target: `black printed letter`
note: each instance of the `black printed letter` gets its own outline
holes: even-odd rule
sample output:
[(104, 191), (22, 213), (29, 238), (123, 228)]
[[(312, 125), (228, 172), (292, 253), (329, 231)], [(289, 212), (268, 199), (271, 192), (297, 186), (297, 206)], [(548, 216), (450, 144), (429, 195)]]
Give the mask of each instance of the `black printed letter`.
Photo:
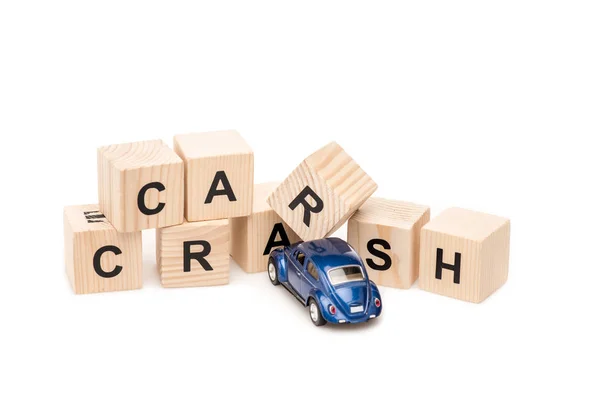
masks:
[(145, 196), (146, 192), (150, 189), (155, 189), (160, 192), (166, 189), (162, 183), (158, 182), (151, 182), (140, 189), (137, 200), (139, 210), (146, 215), (153, 215), (158, 213), (162, 211), (165, 207), (165, 203), (159, 202), (156, 208), (150, 209), (146, 206), (145, 201)]
[(375, 270), (380, 271), (384, 271), (389, 269), (392, 265), (392, 261), (389, 255), (382, 251), (375, 248), (375, 245), (381, 245), (384, 249), (388, 250), (392, 249), (390, 245), (386, 240), (377, 238), (375, 239), (371, 239), (367, 244), (367, 249), (370, 253), (379, 258), (383, 259), (383, 265), (376, 264), (371, 258), (367, 258), (366, 261), (369, 267)]
[[(262, 255), (268, 255), (273, 247), (282, 246), (289, 246), (290, 242), (284, 227), (282, 223), (278, 223), (274, 225), (274, 226), (265, 249)], [(277, 233), (281, 238), (281, 240), (277, 241)]]
[[(210, 204), (215, 196), (226, 195), (230, 201), (236, 201), (236, 198), (230, 184), (228, 179), (224, 171), (218, 171), (215, 175), (207, 196), (205, 200), (205, 204)], [(223, 185), (223, 189), (217, 189), (220, 181)]]
[[(307, 185), (294, 200), (289, 204), (289, 208), (292, 210), (296, 209), (298, 205), (302, 204), (304, 206), (304, 210), (303, 221), (306, 226), (310, 227), (311, 212), (318, 213), (323, 210), (324, 204), (321, 198)], [(310, 205), (306, 199), (309, 195), (316, 204), (314, 207)]]
[(100, 259), (103, 253), (108, 252), (112, 252), (116, 255), (122, 254), (122, 251), (116, 246), (109, 245), (99, 248), (95, 253), (93, 257), (93, 264), (95, 272), (101, 277), (106, 278), (112, 278), (118, 275), (123, 269), (121, 265), (116, 265), (112, 272), (105, 272), (101, 267)]
[[(187, 241), (183, 243), (184, 249), (184, 272), (191, 272), (191, 260), (193, 259), (199, 262), (205, 271), (212, 271), (213, 269), (205, 258), (211, 251), (211, 245), (207, 241), (201, 240), (196, 241)], [(202, 245), (203, 249), (201, 252), (191, 253), (191, 245)]]
[(455, 253), (455, 258), (454, 265), (443, 263), (443, 250), (437, 247), (436, 270), (435, 275), (436, 279), (442, 279), (442, 269), (446, 269), (454, 271), (454, 283), (459, 285), (460, 281), (461, 253)]

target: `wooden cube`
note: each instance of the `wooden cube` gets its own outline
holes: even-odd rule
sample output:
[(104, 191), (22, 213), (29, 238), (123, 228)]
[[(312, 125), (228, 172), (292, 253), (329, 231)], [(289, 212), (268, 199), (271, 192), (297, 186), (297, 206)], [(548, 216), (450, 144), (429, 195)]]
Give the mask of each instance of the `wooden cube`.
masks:
[(157, 265), (163, 287), (182, 287), (222, 285), (229, 283), (229, 223), (227, 219), (198, 222), (185, 222), (181, 225), (157, 229), (156, 234), (156, 245)]
[(445, 211), (425, 225), (421, 232), (420, 271), (419, 285), (421, 289), (467, 301), (478, 303), (484, 300), (506, 282), (508, 274), (510, 235), (510, 221), (505, 218), (458, 208), (453, 208)]
[(127, 233), (120, 233), (111, 225), (100, 211), (98, 205), (65, 206), (64, 213), (64, 254), (67, 274), (75, 293), (80, 294), (138, 289), (142, 287), (142, 251), (141, 232)]
[(280, 184), (276, 182), (259, 184), (254, 186), (254, 198), (252, 215), (244, 217), (231, 218), (231, 254), (233, 258), (243, 270), (250, 273), (266, 271), (269, 255), (272, 250), (278, 247), (298, 242), (300, 239), (266, 202), (267, 196)]
[(100, 210), (119, 232), (133, 232), (183, 223), (183, 182), (184, 172), (183, 163), (176, 153), (160, 140), (155, 140), (106, 146), (98, 149), (98, 177)]
[(267, 201), (282, 219), (304, 240), (311, 240), (326, 237), (339, 228), (377, 189), (377, 185), (337, 143), (332, 142), (311, 155), (302, 162), (269, 197)]
[(430, 215), (430, 207), (404, 202), (371, 197), (348, 221), (348, 243), (354, 247), (363, 260), (368, 270), (369, 278), (379, 285), (405, 289), (409, 289), (418, 277), (420, 231), (423, 225), (429, 221)]
[(252, 210), (254, 171), (254, 158), (253, 151), (237, 131), (224, 131), (178, 135), (174, 139), (174, 147), (176, 152), (185, 161), (185, 218), (189, 221), (198, 221), (229, 218), (249, 215)]

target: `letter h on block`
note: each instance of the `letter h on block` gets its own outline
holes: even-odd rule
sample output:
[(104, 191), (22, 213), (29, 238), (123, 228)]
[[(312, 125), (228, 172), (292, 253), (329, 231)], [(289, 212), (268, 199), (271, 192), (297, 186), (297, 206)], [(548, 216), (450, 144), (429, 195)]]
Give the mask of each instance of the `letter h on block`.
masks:
[(436, 260), (436, 265), (435, 278), (441, 281), (442, 277), (442, 270), (446, 269), (454, 272), (454, 276), (453, 281), (456, 284), (460, 284), (460, 273), (461, 257), (461, 253), (455, 253), (455, 259), (453, 265), (447, 264), (443, 262), (443, 249), (437, 247)]
[(377, 189), (377, 185), (337, 143), (331, 142), (308, 157), (278, 186), (268, 198), (267, 202), (275, 211), (298, 235), (303, 240), (311, 240), (318, 239), (328, 236), (340, 227)]
[(480, 303), (506, 282), (508, 274), (510, 235), (510, 220), (501, 217), (457, 208), (453, 208), (445, 211), (425, 225), (421, 231), (421, 242), (419, 276), (419, 285), (421, 289), (471, 302)]

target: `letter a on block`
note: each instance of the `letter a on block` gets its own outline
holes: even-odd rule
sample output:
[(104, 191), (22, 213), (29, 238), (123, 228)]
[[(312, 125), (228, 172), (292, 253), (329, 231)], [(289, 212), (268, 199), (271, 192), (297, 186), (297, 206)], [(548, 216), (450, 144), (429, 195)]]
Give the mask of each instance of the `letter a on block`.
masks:
[(252, 209), (254, 178), (254, 155), (252, 149), (237, 131), (221, 131), (178, 135), (174, 137), (174, 146), (175, 150), (185, 163), (185, 217), (188, 222), (204, 221), (247, 216), (251, 213)]
[(305, 159), (268, 198), (267, 202), (275, 211), (298, 235), (303, 240), (311, 240), (326, 237), (339, 228), (377, 189), (377, 185), (343, 149), (336, 142), (331, 142)]
[(231, 256), (245, 272), (252, 273), (266, 271), (270, 252), (277, 247), (289, 245), (301, 240), (281, 219), (266, 202), (267, 197), (281, 182), (269, 182), (254, 185), (253, 209), (251, 215), (244, 217), (231, 218)]

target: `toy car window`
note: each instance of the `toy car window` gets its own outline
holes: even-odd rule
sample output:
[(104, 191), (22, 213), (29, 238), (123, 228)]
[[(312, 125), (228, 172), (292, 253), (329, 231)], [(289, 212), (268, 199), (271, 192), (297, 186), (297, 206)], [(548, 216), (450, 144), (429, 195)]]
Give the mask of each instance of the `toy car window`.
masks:
[(344, 283), (355, 281), (361, 281), (365, 279), (362, 269), (358, 266), (345, 266), (343, 267), (339, 267), (329, 270), (328, 275), (330, 280), (333, 285), (338, 285)]
[(307, 268), (307, 272), (316, 280), (318, 280), (318, 273), (316, 268), (314, 264), (310, 261), (308, 261)]
[(298, 251), (296, 255), (296, 258), (300, 265), (304, 265), (305, 257), (304, 253), (303, 253), (300, 251)]

